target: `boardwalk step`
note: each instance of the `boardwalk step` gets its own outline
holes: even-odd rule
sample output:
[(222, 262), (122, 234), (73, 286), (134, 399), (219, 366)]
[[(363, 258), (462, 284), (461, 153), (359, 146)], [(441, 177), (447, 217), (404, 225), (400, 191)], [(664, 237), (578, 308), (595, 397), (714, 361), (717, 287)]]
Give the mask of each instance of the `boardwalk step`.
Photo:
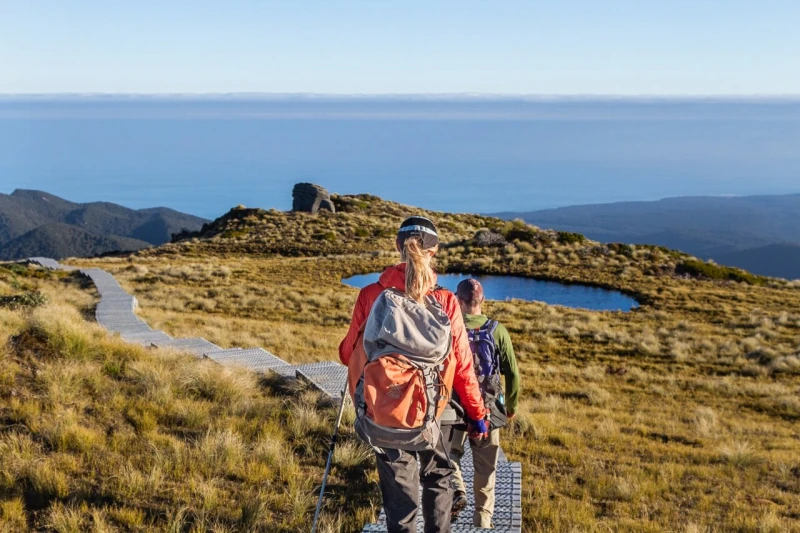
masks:
[(297, 367), (296, 372), (297, 378), (308, 382), (332, 398), (339, 398), (346, 384), (347, 376), (347, 367), (335, 362), (328, 361), (305, 364)]
[(295, 377), (295, 372), (294, 367), (270, 353), (260, 348), (253, 349), (230, 349), (213, 352), (208, 354), (209, 358), (221, 364), (228, 364), (246, 367), (257, 372), (265, 372), (270, 371), (285, 377)]
[(203, 338), (185, 338), (167, 339), (153, 344), (154, 346), (164, 348), (171, 348), (190, 352), (196, 355), (200, 356), (224, 350), (222, 348), (210, 342)]

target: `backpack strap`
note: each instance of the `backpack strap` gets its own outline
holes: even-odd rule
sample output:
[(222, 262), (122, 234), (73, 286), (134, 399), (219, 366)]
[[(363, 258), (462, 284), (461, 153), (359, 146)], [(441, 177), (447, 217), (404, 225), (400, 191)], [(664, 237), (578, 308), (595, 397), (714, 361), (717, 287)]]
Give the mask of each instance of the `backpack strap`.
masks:
[(500, 372), (500, 348), (494, 335), (496, 330), (499, 325), (499, 322), (495, 320), (489, 319), (480, 329), (486, 331), (491, 335), (494, 340), (494, 355), (496, 359), (497, 371)]
[(488, 331), (490, 334), (494, 334), (494, 333), (497, 328), (499, 324), (499, 322), (495, 320), (489, 319), (488, 318), (487, 322), (479, 329)]

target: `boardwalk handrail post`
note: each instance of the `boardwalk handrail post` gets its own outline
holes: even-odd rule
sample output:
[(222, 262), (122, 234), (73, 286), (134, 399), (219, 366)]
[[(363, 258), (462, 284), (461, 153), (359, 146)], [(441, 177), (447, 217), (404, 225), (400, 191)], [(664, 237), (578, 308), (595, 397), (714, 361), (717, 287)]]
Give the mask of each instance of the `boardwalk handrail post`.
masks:
[(328, 457), (317, 504), (313, 523), (311, 533), (316, 533), (317, 524), (321, 510), (327, 479), (330, 469), (334, 452), (338, 437), (339, 429), (346, 401), (347, 384), (342, 389), (340, 406), (333, 435), (331, 441)]

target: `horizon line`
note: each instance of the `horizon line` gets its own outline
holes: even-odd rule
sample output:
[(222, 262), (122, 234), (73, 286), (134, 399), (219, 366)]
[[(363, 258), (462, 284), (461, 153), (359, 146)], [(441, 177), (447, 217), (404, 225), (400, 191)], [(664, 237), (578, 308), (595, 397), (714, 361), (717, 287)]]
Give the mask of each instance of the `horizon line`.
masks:
[(597, 93), (556, 94), (540, 93), (487, 93), (465, 92), (417, 93), (338, 93), (242, 91), (238, 92), (58, 92), (0, 93), (0, 99), (34, 98), (38, 99), (55, 98), (194, 98), (287, 99), (382, 99), (433, 100), (518, 100), (541, 101), (570, 100), (574, 101), (587, 100), (706, 100), (729, 101), (800, 100), (800, 93), (698, 94), (631, 94)]

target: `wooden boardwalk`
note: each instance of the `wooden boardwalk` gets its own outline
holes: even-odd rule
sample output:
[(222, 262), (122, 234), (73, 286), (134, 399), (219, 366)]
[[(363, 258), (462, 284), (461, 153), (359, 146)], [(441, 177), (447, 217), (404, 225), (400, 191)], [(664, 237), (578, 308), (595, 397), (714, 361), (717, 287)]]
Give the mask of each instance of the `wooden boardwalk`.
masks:
[[(80, 269), (82, 274), (90, 278), (95, 285), (101, 297), (95, 313), (98, 324), (129, 342), (151, 347), (172, 348), (210, 359), (222, 364), (242, 366), (261, 373), (272, 372), (287, 378), (294, 378), (306, 381), (333, 399), (338, 399), (346, 383), (347, 369), (338, 362), (330, 361), (296, 365), (292, 365), (261, 348), (244, 349), (238, 348), (224, 349), (202, 338), (173, 338), (162, 331), (152, 329), (136, 315), (137, 299), (125, 291), (111, 274), (100, 268)], [(494, 531), (514, 533), (521, 531), (521, 464), (509, 461), (502, 452), (497, 466), (496, 499), (493, 521), (495, 526)], [(467, 444), (461, 464), (470, 504), (461, 512), (457, 521), (452, 524), (451, 530), (455, 532), (485, 531), (472, 526), (473, 505), (472, 478), (472, 458)], [(33, 257), (27, 261), (55, 270), (74, 271), (79, 269), (61, 264), (51, 258)], [(386, 532), (385, 516), (382, 510), (377, 523), (366, 525), (363, 531), (371, 533)], [(422, 532), (421, 512), (418, 521), (418, 530)]]

